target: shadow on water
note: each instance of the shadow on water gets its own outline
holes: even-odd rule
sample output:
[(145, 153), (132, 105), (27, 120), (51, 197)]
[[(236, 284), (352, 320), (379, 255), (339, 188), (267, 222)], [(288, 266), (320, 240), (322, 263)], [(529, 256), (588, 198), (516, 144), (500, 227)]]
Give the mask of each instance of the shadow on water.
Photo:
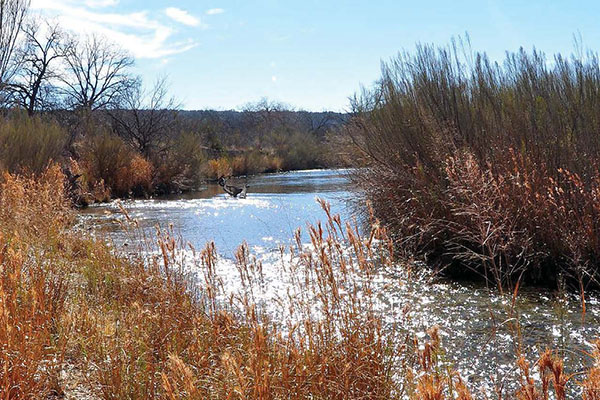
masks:
[[(600, 303), (594, 295), (588, 299), (586, 317), (582, 320), (582, 307), (578, 296), (537, 289), (521, 289), (513, 315), (507, 313), (510, 297), (503, 297), (479, 283), (459, 282), (424, 277), (407, 279), (400, 267), (397, 271), (389, 270), (381, 271), (378, 282), (381, 304), (389, 329), (401, 331), (411, 330), (424, 337), (426, 328), (439, 324), (443, 339), (446, 357), (471, 382), (490, 382), (490, 376), (500, 379), (504, 375), (514, 374), (515, 334), (511, 330), (511, 317), (519, 318), (521, 346), (524, 352), (535, 355), (548, 346), (560, 350), (570, 371), (577, 372), (590, 359), (585, 355), (600, 332)], [(200, 192), (147, 200), (136, 200), (122, 202), (130, 216), (138, 220), (141, 227), (151, 234), (156, 225), (165, 226), (172, 223), (176, 231), (197, 248), (202, 248), (207, 241), (214, 241), (222, 258), (231, 260), (238, 245), (246, 241), (254, 255), (264, 263), (264, 269), (272, 293), (287, 290), (278, 267), (278, 246), (291, 244), (296, 229), (326, 218), (316, 200), (317, 196), (331, 203), (332, 211), (348, 221), (353, 221), (352, 207), (347, 204), (354, 196), (345, 170), (316, 170), (262, 175), (232, 180), (230, 184), (249, 185), (247, 199), (229, 198), (217, 184), (209, 184)], [(91, 207), (81, 213), (82, 223), (94, 230), (107, 232), (117, 246), (130, 240), (118, 221), (124, 220), (116, 203)], [(227, 285), (236, 286), (237, 272), (232, 266), (232, 271), (224, 270)]]

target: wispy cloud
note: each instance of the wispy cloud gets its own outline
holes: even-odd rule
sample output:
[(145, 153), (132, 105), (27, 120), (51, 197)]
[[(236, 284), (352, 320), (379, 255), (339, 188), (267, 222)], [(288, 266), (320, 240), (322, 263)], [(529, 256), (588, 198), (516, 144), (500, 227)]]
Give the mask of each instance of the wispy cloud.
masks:
[(225, 10), (221, 8), (214, 8), (207, 10), (205, 13), (208, 15), (214, 15), (221, 14), (225, 12)]
[(169, 7), (165, 9), (165, 14), (169, 17), (175, 21), (188, 26), (200, 26), (200, 20), (187, 12), (187, 11), (174, 7)]
[(83, 3), (89, 7), (94, 8), (102, 8), (106, 7), (115, 6), (119, 3), (119, 0), (87, 0)]
[(118, 0), (88, 0), (84, 2), (73, 0), (32, 0), (31, 8), (49, 16), (55, 17), (62, 27), (78, 34), (88, 34), (95, 33), (100, 34), (117, 43), (130, 52), (137, 58), (159, 58), (184, 52), (189, 50), (198, 44), (190, 38), (174, 40), (175, 29), (169, 24), (151, 16), (148, 10), (141, 10), (127, 13), (111, 12), (104, 12), (97, 9), (118, 4)]

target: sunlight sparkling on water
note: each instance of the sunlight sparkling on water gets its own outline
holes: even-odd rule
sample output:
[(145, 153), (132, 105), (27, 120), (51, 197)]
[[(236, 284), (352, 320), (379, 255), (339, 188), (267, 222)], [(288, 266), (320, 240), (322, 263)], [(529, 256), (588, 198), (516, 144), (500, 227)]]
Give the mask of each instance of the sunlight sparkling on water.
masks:
[[(294, 173), (265, 175), (249, 178), (250, 189), (247, 199), (232, 199), (220, 192), (218, 187), (210, 187), (204, 192), (175, 199), (136, 200), (122, 203), (128, 212), (151, 237), (156, 225), (165, 227), (172, 222), (174, 230), (198, 249), (211, 240), (215, 242), (219, 254), (218, 271), (228, 292), (240, 291), (239, 272), (232, 258), (237, 246), (245, 241), (251, 252), (262, 264), (264, 279), (261, 289), (255, 293), (255, 300), (275, 318), (282, 318), (285, 312), (282, 303), (290, 286), (290, 277), (286, 273), (278, 246), (291, 246), (295, 230), (325, 218), (325, 214), (315, 200), (319, 197), (329, 201), (334, 212), (341, 214), (344, 220), (352, 220), (352, 209), (346, 202), (354, 197), (343, 171), (303, 171)], [(511, 300), (487, 289), (483, 284), (449, 282), (418, 271), (424, 268), (414, 267), (410, 279), (406, 268), (398, 266), (392, 269), (382, 269), (375, 278), (375, 288), (379, 294), (378, 303), (388, 329), (399, 332), (413, 332), (422, 339), (430, 326), (439, 325), (445, 351), (444, 358), (456, 368), (470, 381), (490, 386), (490, 375), (514, 374), (514, 357), (517, 344), (510, 329), (510, 320), (506, 312)], [(559, 295), (549, 291), (522, 289), (516, 307), (521, 327), (521, 347), (523, 352), (534, 355), (550, 346), (561, 351), (569, 371), (576, 372), (590, 359), (582, 353), (588, 351), (600, 332), (600, 301), (595, 297), (588, 299), (586, 315), (583, 321), (580, 298), (574, 294)], [(124, 220), (116, 203), (89, 208), (81, 214), (82, 224), (108, 233), (117, 246), (133, 241), (122, 229), (119, 222)], [(303, 242), (308, 243), (307, 237), (303, 236)]]

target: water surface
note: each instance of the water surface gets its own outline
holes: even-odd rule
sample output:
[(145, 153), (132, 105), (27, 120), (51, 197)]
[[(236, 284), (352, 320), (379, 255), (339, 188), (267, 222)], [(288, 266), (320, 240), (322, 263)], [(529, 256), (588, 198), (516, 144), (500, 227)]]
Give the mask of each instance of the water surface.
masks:
[[(596, 295), (588, 298), (587, 311), (583, 319), (580, 298), (574, 294), (558, 294), (551, 291), (536, 289), (523, 289), (517, 301), (516, 314), (507, 315), (511, 296), (502, 296), (480, 283), (451, 282), (424, 274), (414, 274), (408, 280), (404, 266), (380, 271), (376, 285), (387, 329), (400, 332), (412, 331), (423, 338), (428, 327), (439, 324), (445, 348), (444, 358), (452, 363), (469, 381), (487, 385), (491, 389), (491, 376), (497, 381), (515, 374), (514, 363), (515, 349), (520, 341), (522, 351), (534, 357), (547, 346), (560, 350), (570, 372), (578, 372), (591, 361), (586, 354), (592, 347), (592, 341), (599, 337), (600, 317), (600, 304)], [(344, 220), (355, 220), (350, 202), (358, 197), (347, 178), (347, 170), (315, 170), (255, 176), (230, 182), (249, 185), (247, 199), (234, 199), (223, 193), (219, 186), (210, 184), (201, 192), (157, 199), (126, 201), (123, 205), (131, 217), (138, 220), (141, 227), (151, 234), (155, 226), (173, 224), (174, 230), (199, 249), (208, 241), (214, 241), (223, 261), (231, 260), (238, 245), (246, 241), (254, 255), (263, 261), (268, 288), (263, 299), (267, 305), (270, 298), (285, 292), (287, 283), (280, 270), (278, 246), (292, 243), (295, 230), (326, 217), (316, 199), (320, 198), (330, 202), (333, 212), (341, 214)], [(116, 203), (91, 207), (81, 213), (82, 223), (98, 232), (107, 232), (117, 245), (131, 240), (119, 224), (124, 218)], [(222, 265), (226, 283), (234, 289), (237, 283), (237, 272), (230, 261)], [(521, 329), (519, 341), (511, 329), (512, 316), (519, 319)]]
[[(296, 229), (305, 227), (322, 219), (325, 215), (316, 198), (322, 199), (330, 203), (332, 208), (346, 220), (353, 219), (348, 201), (351, 197), (350, 183), (347, 177), (348, 170), (310, 170), (285, 173), (267, 174), (231, 180), (228, 184), (249, 185), (247, 199), (230, 198), (217, 184), (208, 184), (202, 191), (156, 199), (125, 201), (121, 202), (131, 217), (139, 221), (140, 225), (150, 232), (157, 226), (165, 227), (172, 223), (176, 232), (197, 248), (201, 248), (209, 241), (214, 241), (219, 253), (227, 258), (232, 257), (237, 247), (244, 241), (253, 249), (261, 253), (277, 249), (279, 244), (291, 244)], [(107, 231), (117, 244), (124, 242), (128, 239), (119, 222), (125, 220), (116, 201), (107, 205), (96, 205), (82, 211), (82, 218), (87, 223), (92, 223), (98, 229)]]

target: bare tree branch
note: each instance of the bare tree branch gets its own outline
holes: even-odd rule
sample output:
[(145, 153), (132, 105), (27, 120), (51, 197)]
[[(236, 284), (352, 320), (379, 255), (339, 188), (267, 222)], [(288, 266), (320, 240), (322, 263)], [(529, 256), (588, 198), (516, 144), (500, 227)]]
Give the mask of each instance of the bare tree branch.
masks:
[(0, 0), (0, 101), (4, 102), (7, 95), (6, 90), (7, 84), (10, 83), (15, 74), (18, 69), (20, 62), (13, 57), (15, 52), (20, 34), (21, 28), (28, 11), (30, 0)]
[(119, 100), (119, 107), (108, 110), (113, 122), (113, 130), (120, 136), (131, 143), (143, 154), (147, 156), (154, 152), (160, 152), (166, 149), (169, 143), (167, 139), (169, 135), (173, 130), (180, 105), (172, 98), (168, 97), (168, 82), (164, 77), (158, 80), (150, 90), (144, 89), (139, 81), (122, 94)]
[(14, 82), (10, 84), (10, 88), (13, 93), (14, 101), (21, 107), (27, 110), (28, 114), (32, 115), (35, 110), (43, 110), (51, 108), (51, 97), (56, 89), (51, 87), (51, 81), (56, 79), (60, 76), (55, 65), (56, 61), (64, 56), (64, 48), (62, 44), (64, 34), (57, 24), (51, 24), (47, 21), (43, 21), (43, 28), (39, 21), (33, 20), (23, 26), (25, 44), (19, 53), (22, 63)]
[(114, 44), (96, 35), (86, 37), (81, 43), (73, 40), (71, 44), (65, 46), (65, 59), (67, 74), (61, 80), (64, 86), (63, 91), (68, 105), (75, 109), (95, 110), (115, 106), (118, 98), (129, 89), (137, 83), (129, 73), (129, 68), (133, 65), (134, 61), (129, 54)]

